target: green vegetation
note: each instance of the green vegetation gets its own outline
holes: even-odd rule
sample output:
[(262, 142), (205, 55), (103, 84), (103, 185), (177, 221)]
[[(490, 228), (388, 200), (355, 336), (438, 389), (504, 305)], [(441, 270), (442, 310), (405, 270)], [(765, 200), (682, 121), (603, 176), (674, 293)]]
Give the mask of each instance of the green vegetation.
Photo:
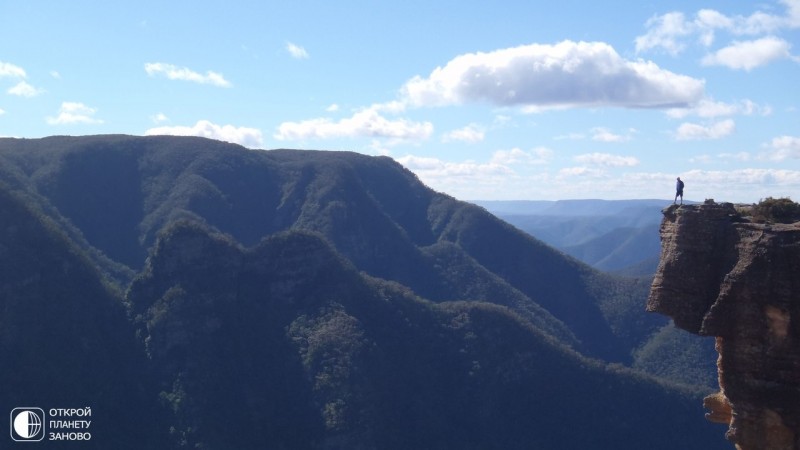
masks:
[(794, 202), (789, 198), (776, 198), (769, 197), (762, 200), (757, 204), (753, 205), (750, 212), (753, 221), (763, 223), (763, 222), (780, 223), (791, 223), (800, 221), (800, 204)]
[[(0, 378), (10, 403), (92, 407), (97, 417), (95, 448), (488, 449), (611, 448), (725, 448), (723, 429), (703, 421), (698, 386), (678, 387), (673, 382), (693, 383), (655, 366), (677, 340), (662, 331), (665, 319), (643, 313), (648, 280), (619, 278), (597, 272), (475, 207), (427, 189), (407, 170), (390, 160), (343, 152), (255, 151), (201, 138), (94, 136), (32, 140), (0, 139), (0, 361)], [(655, 378), (625, 366), (636, 364), (665, 378)], [(680, 368), (706, 355), (684, 354)]]
[(716, 366), (717, 354), (714, 348), (714, 339), (710, 337), (700, 337), (686, 332), (677, 328), (671, 323), (662, 328), (639, 349), (635, 353), (633, 367), (655, 375), (691, 386), (702, 386), (709, 392), (718, 389)]

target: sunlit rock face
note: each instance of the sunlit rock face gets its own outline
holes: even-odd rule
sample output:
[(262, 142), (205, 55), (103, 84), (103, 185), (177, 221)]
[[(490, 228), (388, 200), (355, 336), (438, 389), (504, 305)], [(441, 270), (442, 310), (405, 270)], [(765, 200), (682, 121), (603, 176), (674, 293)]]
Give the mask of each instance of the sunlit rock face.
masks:
[(678, 327), (699, 335), (716, 337), (720, 392), (705, 398), (704, 406), (710, 410), (706, 418), (715, 422), (730, 424), (726, 437), (739, 449), (800, 449), (800, 224), (754, 224), (732, 205), (709, 202), (702, 205), (671, 206), (665, 210), (660, 230), (662, 245), (660, 264), (653, 282), (647, 309), (671, 317)]

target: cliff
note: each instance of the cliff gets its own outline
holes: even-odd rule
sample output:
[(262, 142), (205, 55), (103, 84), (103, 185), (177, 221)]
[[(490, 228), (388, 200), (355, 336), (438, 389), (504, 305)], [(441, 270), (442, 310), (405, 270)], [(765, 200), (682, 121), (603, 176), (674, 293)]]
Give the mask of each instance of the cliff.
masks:
[(703, 405), (711, 411), (705, 415), (709, 420), (730, 425), (726, 437), (739, 449), (800, 449), (800, 222), (792, 224), (754, 223), (729, 203), (666, 207), (660, 230), (662, 245), (660, 263), (651, 288), (647, 309), (671, 317), (678, 327), (699, 335), (716, 337), (720, 392), (705, 398)]

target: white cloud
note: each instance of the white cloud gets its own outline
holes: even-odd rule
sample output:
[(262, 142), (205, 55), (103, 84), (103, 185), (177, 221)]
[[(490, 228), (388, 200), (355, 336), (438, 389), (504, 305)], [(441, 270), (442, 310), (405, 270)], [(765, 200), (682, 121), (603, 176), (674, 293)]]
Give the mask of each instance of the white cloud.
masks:
[(483, 141), (485, 136), (485, 132), (481, 127), (476, 124), (471, 124), (459, 129), (453, 130), (445, 134), (442, 138), (442, 142), (448, 142), (457, 141), (469, 143), (475, 143)]
[(647, 32), (635, 39), (637, 53), (654, 49), (661, 49), (673, 55), (677, 55), (686, 48), (686, 40), (696, 36), (701, 45), (708, 47), (714, 43), (716, 32), (722, 30), (735, 36), (755, 36), (775, 33), (784, 29), (792, 29), (800, 27), (800, 0), (782, 0), (781, 2), (786, 8), (785, 13), (781, 15), (757, 11), (748, 16), (728, 16), (715, 10), (707, 9), (700, 9), (690, 21), (682, 12), (671, 12), (651, 18), (646, 22)]
[(736, 115), (737, 114), (748, 115), (757, 114), (765, 116), (772, 114), (772, 108), (768, 106), (762, 106), (755, 103), (748, 99), (743, 100), (737, 103), (733, 103), (717, 102), (710, 98), (705, 98), (689, 108), (676, 108), (665, 111), (667, 115), (673, 118), (683, 118), (692, 115), (705, 118), (712, 118)]
[[(613, 143), (617, 143), (626, 142), (632, 140), (634, 134), (638, 131), (631, 127), (626, 134), (618, 134), (613, 132), (609, 129), (604, 127), (595, 127), (589, 130), (590, 136), (591, 139), (598, 142)], [(555, 136), (553, 140), (582, 140), (587, 139), (587, 134), (576, 132)]]
[(0, 108), (0, 115), (3, 115), (7, 112), (6, 111)]
[(592, 153), (588, 154), (577, 155), (573, 159), (579, 163), (597, 166), (612, 167), (632, 167), (639, 164), (639, 160), (636, 157), (615, 155), (606, 153)]
[[(625, 170), (618, 174), (611, 172), (607, 166), (584, 164), (558, 169), (547, 166), (525, 166), (512, 162), (522, 152), (518, 149), (507, 153), (512, 156), (507, 159), (497, 154), (488, 161), (471, 161), (453, 162), (434, 158), (409, 155), (397, 160), (419, 176), (422, 181), (433, 188), (463, 199), (547, 199), (592, 198), (622, 199), (637, 198), (665, 198), (670, 202), (674, 193), (675, 176), (679, 175), (687, 182), (687, 198), (701, 201), (705, 198), (714, 198), (718, 201), (748, 202), (771, 196), (776, 197), (797, 196), (800, 191), (800, 170), (746, 168), (727, 171), (694, 169), (678, 173), (646, 172), (633, 172)], [(704, 155), (695, 159), (695, 163), (720, 161), (729, 158), (747, 160), (748, 156), (743, 153), (729, 155), (723, 154), (715, 156)], [(786, 141), (790, 145), (799, 145), (796, 141), (792, 138)], [(608, 160), (601, 156), (586, 159)]]
[(98, 124), (103, 123), (103, 121), (95, 118), (96, 109), (79, 102), (62, 102), (57, 117), (47, 117), (46, 122), (51, 125), (84, 124)]
[(607, 174), (604, 170), (595, 168), (584, 167), (570, 167), (564, 168), (559, 170), (557, 178), (562, 179), (571, 177), (594, 178), (602, 178), (607, 176)]
[(529, 151), (525, 151), (516, 147), (509, 150), (499, 150), (494, 152), (490, 161), (490, 164), (507, 166), (512, 165), (539, 165), (548, 163), (553, 157), (554, 153), (551, 149), (544, 147), (538, 147)]
[(262, 132), (255, 128), (241, 127), (237, 127), (233, 125), (218, 125), (206, 120), (199, 120), (194, 126), (167, 126), (152, 128), (145, 131), (145, 135), (165, 135), (188, 136), (199, 136), (238, 144), (250, 148), (259, 148), (263, 145)]
[(504, 127), (512, 123), (513, 119), (509, 115), (499, 114), (494, 117), (493, 121), (493, 125), (497, 128)]
[(396, 114), (402, 113), (406, 110), (407, 106), (406, 101), (401, 101), (396, 100), (383, 103), (377, 103), (370, 106), (367, 109), (373, 110), (379, 112), (384, 112)]
[(769, 145), (772, 150), (761, 157), (774, 161), (783, 161), (787, 159), (800, 159), (800, 137), (790, 136), (783, 136), (773, 138)]
[(630, 133), (634, 132), (634, 130), (628, 130), (631, 132), (626, 135), (615, 134), (608, 129), (603, 127), (596, 127), (591, 130), (593, 134), (592, 135), (592, 140), (600, 142), (615, 143), (631, 141), (632, 137)]
[[(800, 171), (795, 170), (746, 168), (732, 171), (714, 171), (692, 170), (685, 173), (682, 178), (695, 180), (695, 183), (717, 187), (718, 196), (724, 196), (733, 185), (738, 190), (742, 190), (748, 187), (754, 187), (766, 192), (775, 186), (791, 186), (800, 187)], [(773, 194), (779, 197), (780, 194)]]
[(519, 195), (521, 189), (529, 189), (532, 177), (520, 175), (532, 167), (538, 167), (550, 161), (553, 156), (553, 151), (543, 146), (526, 151), (516, 148), (494, 152), (490, 160), (485, 162), (467, 161), (455, 162), (442, 160), (437, 158), (407, 155), (396, 160), (402, 164), (417, 175), (423, 182), (432, 187), (453, 194), (460, 195), (464, 198), (492, 198), (493, 194), (508, 196), (508, 189)]
[(160, 112), (150, 117), (153, 122), (157, 124), (159, 123), (168, 122), (169, 118), (163, 113)]
[(184, 67), (178, 67), (174, 65), (165, 63), (146, 63), (144, 67), (147, 74), (151, 76), (162, 75), (171, 80), (180, 80), (193, 82), (201, 84), (208, 84), (220, 87), (231, 87), (231, 83), (221, 74), (213, 71), (208, 71), (204, 74), (199, 73)]
[(7, 90), (7, 93), (13, 95), (25, 97), (33, 97), (45, 92), (43, 89), (37, 88), (24, 81), (21, 81), (12, 87)]
[(390, 156), (391, 154), (390, 146), (395, 143), (390, 143), (384, 142), (379, 139), (372, 139), (370, 143), (368, 148), (371, 149), (372, 153), (378, 155), (386, 156)]
[[(800, 189), (800, 170), (745, 168), (727, 171), (692, 169), (678, 174), (686, 183), (686, 196), (690, 199), (702, 201), (708, 197), (717, 201), (754, 202), (769, 196), (776, 197), (796, 196)], [(674, 193), (675, 174), (653, 173), (628, 173), (621, 176), (619, 185), (614, 188), (615, 192), (634, 192), (641, 198), (661, 198), (666, 197), (671, 200)]]
[(417, 76), (406, 83), (402, 89), (405, 100), (414, 106), (438, 106), (460, 104), (471, 102), (484, 102), (501, 106), (518, 106), (539, 108), (600, 107), (608, 106), (646, 108), (674, 107), (693, 103), (702, 98), (704, 81), (673, 73), (660, 68), (655, 63), (640, 60), (630, 61), (623, 59), (610, 45), (600, 42), (583, 42), (563, 41), (554, 45), (534, 44), (498, 50), (487, 53), (473, 53), (461, 55), (451, 60), (443, 67), (438, 67), (426, 78)]
[(368, 108), (357, 112), (351, 117), (336, 121), (326, 118), (319, 118), (295, 122), (284, 122), (280, 124), (274, 137), (279, 140), (328, 139), (341, 138), (368, 137), (387, 138), (405, 141), (426, 139), (433, 133), (433, 125), (429, 122), (415, 122), (405, 119), (390, 120), (383, 116), (374, 108)]
[(4, 77), (15, 78), (26, 78), (26, 74), (25, 70), (20, 67), (13, 64), (0, 61), (0, 78)]
[(334, 103), (334, 104), (329, 105), (325, 110), (328, 112), (335, 112), (339, 110), (339, 105)]
[(477, 163), (473, 161), (455, 162), (444, 161), (436, 158), (422, 157), (407, 155), (396, 160), (413, 171), (438, 175), (453, 176), (464, 176), (469, 177), (487, 175), (509, 175), (513, 172), (505, 165), (494, 163)]
[(298, 59), (308, 59), (309, 55), (307, 51), (302, 47), (288, 41), (285, 48), (293, 58)]
[(714, 53), (703, 58), (702, 64), (707, 66), (716, 65), (726, 66), (732, 69), (749, 71), (755, 68), (769, 63), (775, 60), (792, 57), (789, 51), (791, 45), (785, 40), (774, 37), (766, 37), (757, 40), (749, 41), (735, 42), (731, 45), (718, 50)]
[(689, 162), (691, 163), (708, 164), (712, 162), (713, 160), (712, 156), (707, 154), (701, 154), (703, 155), (699, 155), (689, 158)]
[(464, 194), (468, 198), (479, 198), (487, 196), (491, 197), (491, 192), (501, 188), (512, 180), (517, 178), (517, 174), (506, 165), (491, 162), (483, 163), (472, 161), (453, 162), (441, 160), (436, 158), (408, 155), (395, 159), (401, 164), (416, 174), (426, 185), (454, 194)]
[(715, 37), (715, 29), (732, 29), (734, 26), (734, 20), (717, 11), (708, 9), (704, 9), (697, 12), (694, 24), (698, 29), (701, 44), (707, 47), (713, 44)]
[(735, 122), (731, 119), (719, 121), (706, 126), (694, 123), (684, 123), (679, 126), (674, 137), (679, 140), (719, 139), (729, 135), (735, 130)]
[(687, 21), (684, 14), (680, 12), (671, 12), (663, 15), (650, 18), (645, 24), (649, 29), (645, 35), (640, 36), (635, 39), (636, 51), (640, 52), (656, 48), (661, 48), (671, 54), (675, 55), (681, 52), (685, 48), (685, 44), (679, 42), (679, 38), (687, 36), (693, 33), (694, 27), (692, 23)]
[(780, 2), (786, 6), (787, 10), (787, 14), (785, 18), (786, 26), (790, 28), (795, 28), (800, 27), (800, 0), (781, 0)]
[(707, 154), (697, 155), (689, 159), (689, 163), (712, 164), (710, 163), (718, 164), (721, 162), (726, 163), (730, 161), (739, 162), (746, 162), (751, 160), (751, 154), (747, 152), (740, 152), (736, 153), (720, 153), (714, 156)]

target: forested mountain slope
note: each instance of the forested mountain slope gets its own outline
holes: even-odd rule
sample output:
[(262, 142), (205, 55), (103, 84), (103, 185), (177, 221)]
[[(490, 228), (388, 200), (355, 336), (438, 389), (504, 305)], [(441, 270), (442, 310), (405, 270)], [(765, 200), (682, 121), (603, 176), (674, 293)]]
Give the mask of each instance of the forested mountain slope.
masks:
[[(666, 323), (658, 317), (644, 315), (642, 303), (647, 289), (640, 281), (610, 277), (558, 252), (477, 207), (430, 190), (392, 159), (351, 153), (288, 150), (256, 151), (207, 139), (177, 137), (86, 136), (28, 140), (0, 139), (0, 190), (3, 200), (0, 304), (3, 362), (13, 361), (14, 349), (34, 347), (62, 355), (24, 363), (45, 379), (67, 374), (53, 389), (101, 405), (123, 403), (153, 419), (138, 429), (123, 429), (124, 442), (154, 442), (154, 448), (194, 446), (252, 448), (518, 448), (654, 447), (713, 448), (720, 431), (694, 419), (701, 413), (695, 395), (602, 361), (631, 363), (633, 353)], [(3, 399), (9, 405), (25, 399), (31, 385), (6, 363), (0, 374), (19, 396)]]
[[(515, 229), (479, 208), (428, 189), (410, 172), (387, 157), (371, 157), (353, 153), (287, 150), (248, 151), (238, 146), (200, 138), (107, 136), (55, 137), (38, 140), (3, 139), (1, 156), (11, 184), (19, 185), (46, 204), (43, 209), (68, 220), (92, 247), (135, 271), (140, 269), (159, 229), (177, 219), (188, 218), (201, 221), (248, 246), (273, 233), (289, 229), (319, 232), (359, 269), (370, 275), (403, 283), (419, 295), (435, 301), (466, 299), (507, 304), (565, 340), (579, 339), (578, 350), (610, 360), (627, 361), (633, 342), (621, 342), (611, 326), (620, 303), (630, 302), (623, 281), (602, 275)], [(646, 336), (662, 323), (656, 316), (632, 333), (639, 338)]]

